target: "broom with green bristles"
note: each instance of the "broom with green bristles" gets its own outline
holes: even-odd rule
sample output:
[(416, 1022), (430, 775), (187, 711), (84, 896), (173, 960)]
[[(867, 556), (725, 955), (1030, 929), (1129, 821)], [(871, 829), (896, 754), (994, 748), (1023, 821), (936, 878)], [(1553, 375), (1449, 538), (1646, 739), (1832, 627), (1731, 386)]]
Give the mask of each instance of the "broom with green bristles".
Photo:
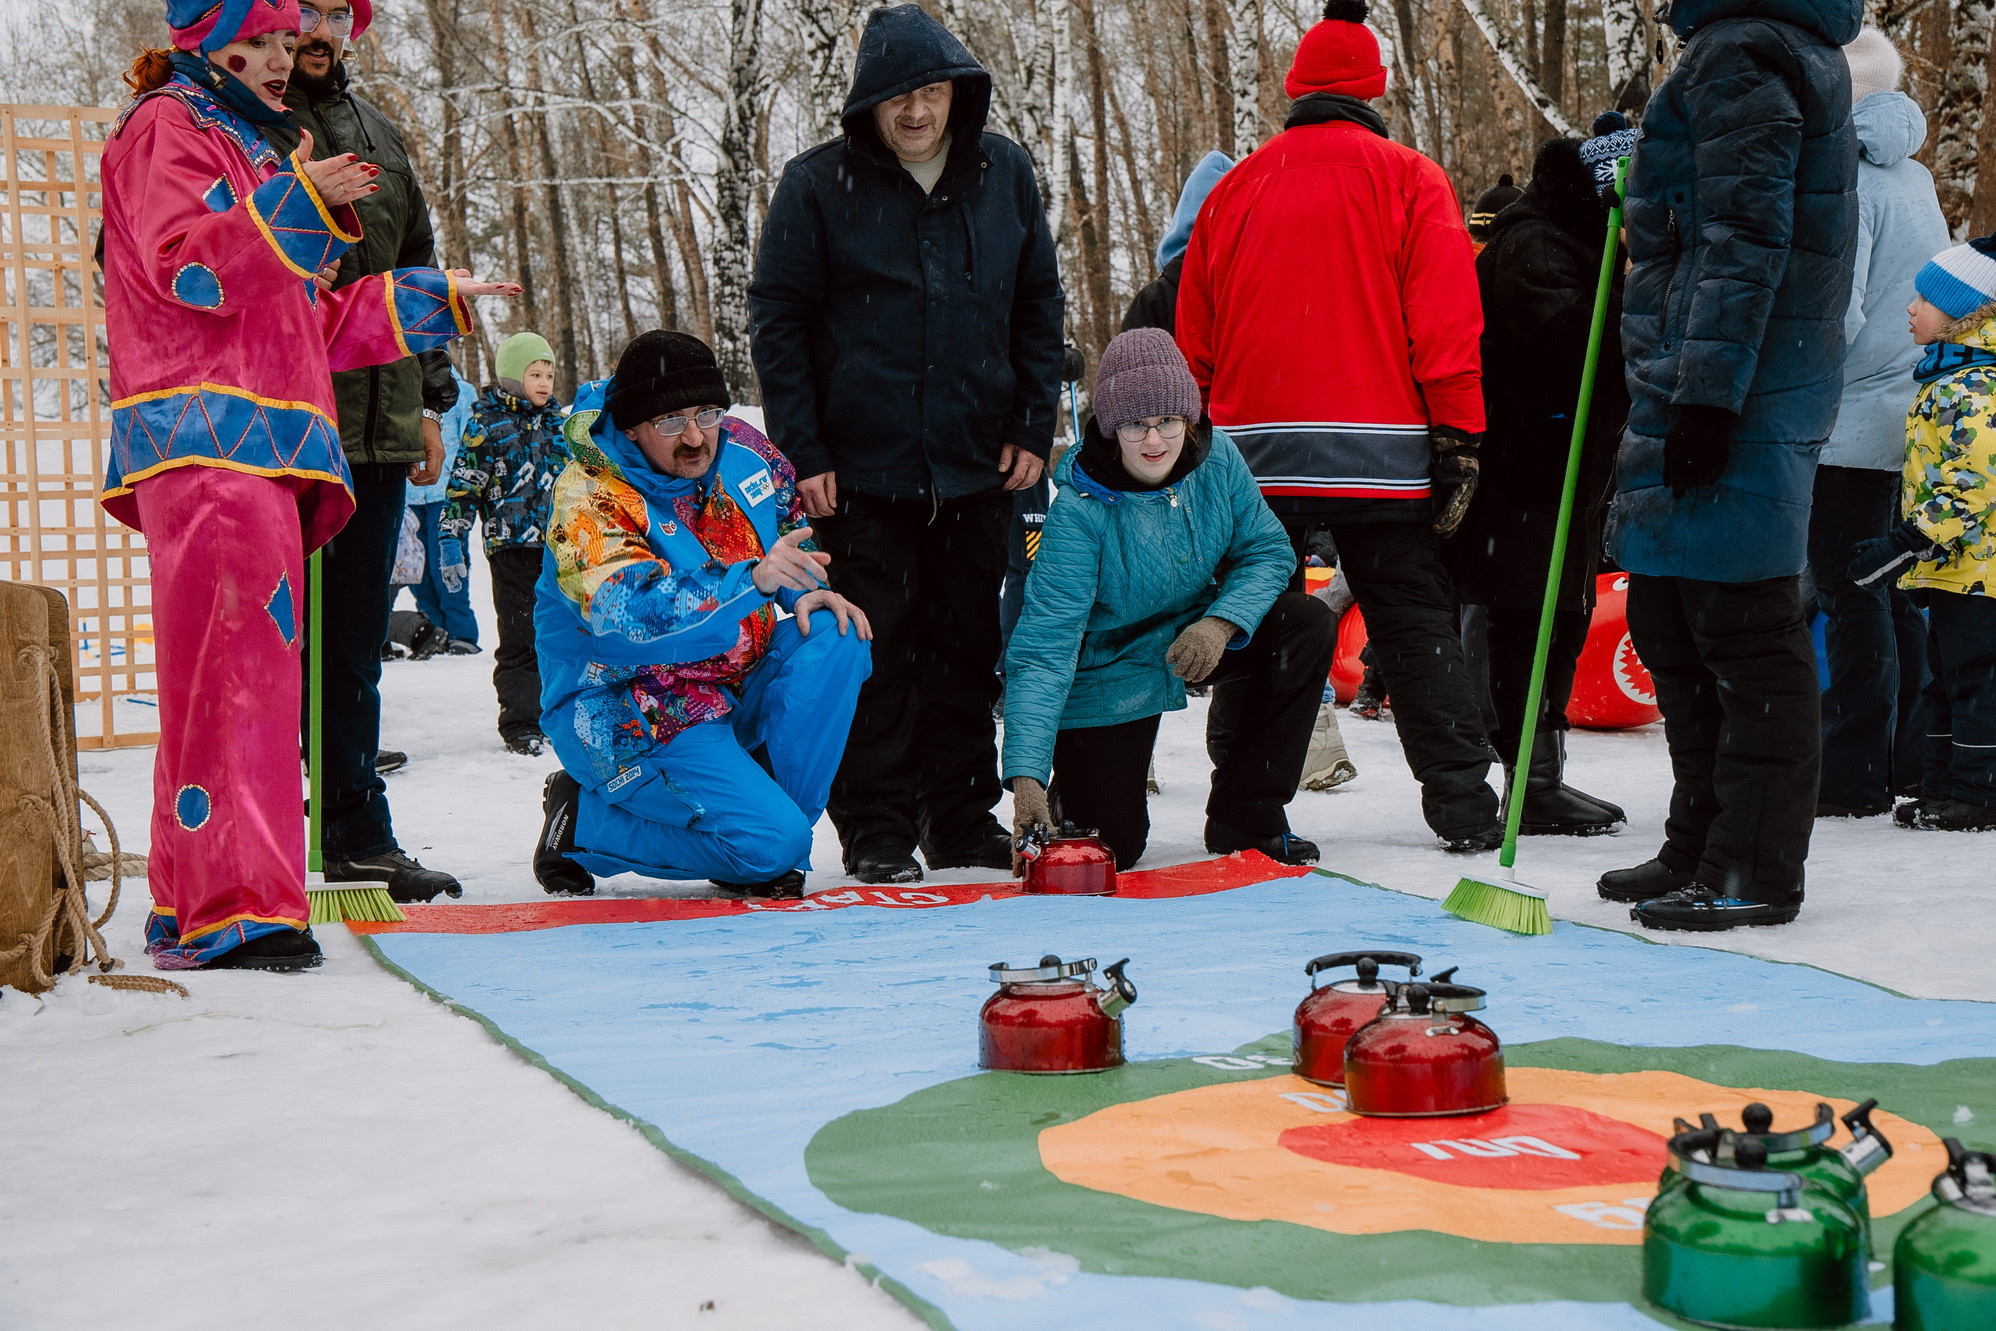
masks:
[(322, 835), (323, 787), (323, 719), (322, 600), (322, 554), (316, 550), (308, 558), (309, 630), (307, 644), (309, 715), (308, 750), (309, 790), (306, 892), (310, 906), (309, 923), (315, 925), (355, 920), (395, 923), (406, 919), (382, 881), (362, 881), (328, 884), (323, 876)]
[(1514, 868), (1532, 750), (1534, 746), (1585, 437), (1618, 249), (1618, 234), (1622, 220), (1620, 193), (1628, 158), (1617, 161), (1615, 185), (1617, 201), (1608, 216), (1604, 250), (1599, 271), (1589, 337), (1576, 406), (1521, 731), (1519, 755), (1513, 773), (1499, 864), (1503, 878), (1463, 876), (1443, 903), (1443, 909), (1467, 920), (1524, 935), (1547, 934), (1552, 930), (1545, 893), (1518, 881)]

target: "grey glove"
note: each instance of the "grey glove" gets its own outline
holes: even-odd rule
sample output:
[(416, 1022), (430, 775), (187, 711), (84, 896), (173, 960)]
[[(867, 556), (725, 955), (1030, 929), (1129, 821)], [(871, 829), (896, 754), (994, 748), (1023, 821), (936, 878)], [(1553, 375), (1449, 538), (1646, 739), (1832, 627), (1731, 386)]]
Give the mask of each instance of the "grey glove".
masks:
[(1231, 639), (1241, 630), (1229, 621), (1215, 616), (1206, 616), (1187, 626), (1177, 637), (1166, 652), (1166, 661), (1180, 678), (1190, 683), (1201, 683), (1212, 673)]
[(1012, 782), (1013, 804), (1013, 841), (1012, 872), (1014, 877), (1020, 877), (1021, 865), (1018, 849), (1019, 842), (1036, 826), (1050, 824), (1051, 818), (1047, 789), (1036, 780), (1028, 777), (1015, 777)]

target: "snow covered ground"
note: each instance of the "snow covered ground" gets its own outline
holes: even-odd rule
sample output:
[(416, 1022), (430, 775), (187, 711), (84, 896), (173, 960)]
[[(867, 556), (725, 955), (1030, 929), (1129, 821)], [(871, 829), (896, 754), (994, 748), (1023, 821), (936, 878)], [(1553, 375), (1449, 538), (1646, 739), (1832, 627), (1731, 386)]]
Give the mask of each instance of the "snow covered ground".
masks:
[[(342, 928), (321, 930), (327, 965), (307, 975), (182, 974), (192, 999), (108, 991), (72, 978), (41, 1000), (5, 991), (0, 1015), (0, 1327), (29, 1331), (140, 1320), (152, 1328), (914, 1327), (921, 1323), (890, 1298), (737, 1203), (488, 1038), (481, 1028), (379, 969)], [(1883, 819), (1818, 824), (1804, 915), (1786, 928), (1656, 937), (1662, 944), (1723, 946), (1782, 961), (1814, 963), (1915, 995), (1996, 1000), (1996, 838), (1903, 831)], [(492, 632), (482, 559), (473, 562), (488, 655), (387, 666), (383, 742), (412, 758), (388, 783), (403, 846), (462, 879), (467, 903), (539, 898), (527, 866), (547, 760), (512, 757), (499, 746), (490, 678)], [(1332, 793), (1303, 793), (1290, 808), (1294, 828), (1323, 845), (1325, 867), (1405, 892), (1440, 898), (1469, 864), (1434, 848), (1391, 726), (1342, 717), (1360, 779)], [(1526, 841), (1520, 867), (1560, 918), (1628, 929), (1627, 910), (1596, 899), (1593, 878), (1650, 856), (1659, 841), (1669, 776), (1661, 732), (1574, 735), (1570, 780), (1629, 809), (1631, 828), (1615, 838)], [(1162, 726), (1148, 867), (1202, 857), (1203, 702)], [(150, 805), (150, 750), (83, 755), (83, 783), (114, 815), (128, 846), (144, 849)], [(121, 905), (107, 936), (132, 971), (144, 974), (142, 884)], [(701, 895), (706, 886), (625, 878), (604, 881), (603, 894)], [(842, 885), (836, 838), (820, 827), (812, 891)], [(974, 883), (991, 875), (961, 870), (938, 879)]]

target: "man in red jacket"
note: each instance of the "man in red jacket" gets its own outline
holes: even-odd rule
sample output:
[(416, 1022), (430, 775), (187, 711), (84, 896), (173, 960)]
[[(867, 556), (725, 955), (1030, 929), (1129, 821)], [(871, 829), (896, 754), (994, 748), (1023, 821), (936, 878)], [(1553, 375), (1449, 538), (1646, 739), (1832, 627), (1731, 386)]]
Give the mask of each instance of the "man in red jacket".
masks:
[(1451, 182), (1436, 164), (1392, 140), (1369, 100), (1383, 95), (1387, 78), (1362, 0), (1329, 0), (1323, 20), (1305, 33), (1284, 86), (1294, 102), (1283, 131), (1222, 177), (1201, 211), (1185, 258), (1177, 310), (1177, 338), (1208, 401), (1210, 418), (1236, 442), (1299, 552), (1312, 531), (1328, 528), (1366, 621), (1409, 765), (1423, 787), (1423, 815), (1450, 851), (1487, 851), (1501, 840), (1485, 724), (1463, 660), (1453, 590), (1439, 557), (1440, 544), (1460, 522), (1476, 483), (1476, 447), (1484, 428), (1479, 355), (1482, 319), (1471, 245)]

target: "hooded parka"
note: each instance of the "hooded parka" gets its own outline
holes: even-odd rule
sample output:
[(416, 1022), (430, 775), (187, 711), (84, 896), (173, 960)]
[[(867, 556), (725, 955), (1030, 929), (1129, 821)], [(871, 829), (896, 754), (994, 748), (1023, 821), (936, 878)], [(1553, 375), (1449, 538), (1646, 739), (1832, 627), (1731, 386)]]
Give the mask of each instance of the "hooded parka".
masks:
[(1927, 261), (1951, 243), (1930, 172), (1912, 157), (1926, 137), (1926, 121), (1919, 107), (1903, 93), (1888, 90), (1871, 93), (1852, 110), (1860, 156), (1857, 178), (1859, 225), (1851, 298), (1844, 324), (1848, 347), (1844, 360), (1842, 400), (1836, 425), (1822, 453), (1823, 465), (1898, 471), (1906, 459), (1906, 416), (1919, 386), (1912, 375), (1922, 350), (1908, 336), (1904, 314), (1914, 295), (1914, 278)]
[[(997, 488), (1000, 447), (1011, 444), (1044, 458), (1051, 448), (1063, 359), (1063, 293), (1032, 162), (1015, 142), (985, 131), (991, 78), (945, 28), (911, 3), (873, 12), (862, 36), (841, 136), (792, 159), (785, 167), (762, 228), (749, 295), (753, 357), (772, 441), (792, 462), (800, 479), (835, 471), (840, 487), (880, 496), (944, 501)], [(875, 132), (873, 109), (893, 97), (945, 80), (955, 83), (947, 161), (933, 191), (926, 193)]]
[[(1574, 139), (1556, 139), (1540, 149), (1529, 185), (1519, 200), (1497, 213), (1476, 264), (1485, 323), (1480, 352), (1487, 427), (1481, 449), (1478, 493), (1457, 533), (1442, 548), (1461, 598), (1468, 604), (1538, 607), (1543, 596), (1606, 233), (1607, 211)], [(1581, 462), (1561, 609), (1586, 611), (1593, 605), (1591, 572), (1599, 558), (1601, 526), (1612, 485), (1614, 460), (1628, 411), (1618, 330), (1622, 284), (1613, 283)]]
[[(1627, 276), (1622, 330), (1632, 404), (1610, 524), (1611, 552), (1630, 573), (1738, 583), (1797, 575), (1804, 566), (1814, 467), (1837, 416), (1858, 209), (1849, 71), (1841, 48), (1859, 33), (1859, 0), (1675, 0), (1668, 22), (1686, 44), (1678, 63), (1648, 104), (1626, 191), (1626, 236), (1633, 266)], [(1738, 414), (1728, 463), (1718, 482), (1675, 495), (1664, 482), (1664, 440), (1683, 406), (1709, 406)]]

